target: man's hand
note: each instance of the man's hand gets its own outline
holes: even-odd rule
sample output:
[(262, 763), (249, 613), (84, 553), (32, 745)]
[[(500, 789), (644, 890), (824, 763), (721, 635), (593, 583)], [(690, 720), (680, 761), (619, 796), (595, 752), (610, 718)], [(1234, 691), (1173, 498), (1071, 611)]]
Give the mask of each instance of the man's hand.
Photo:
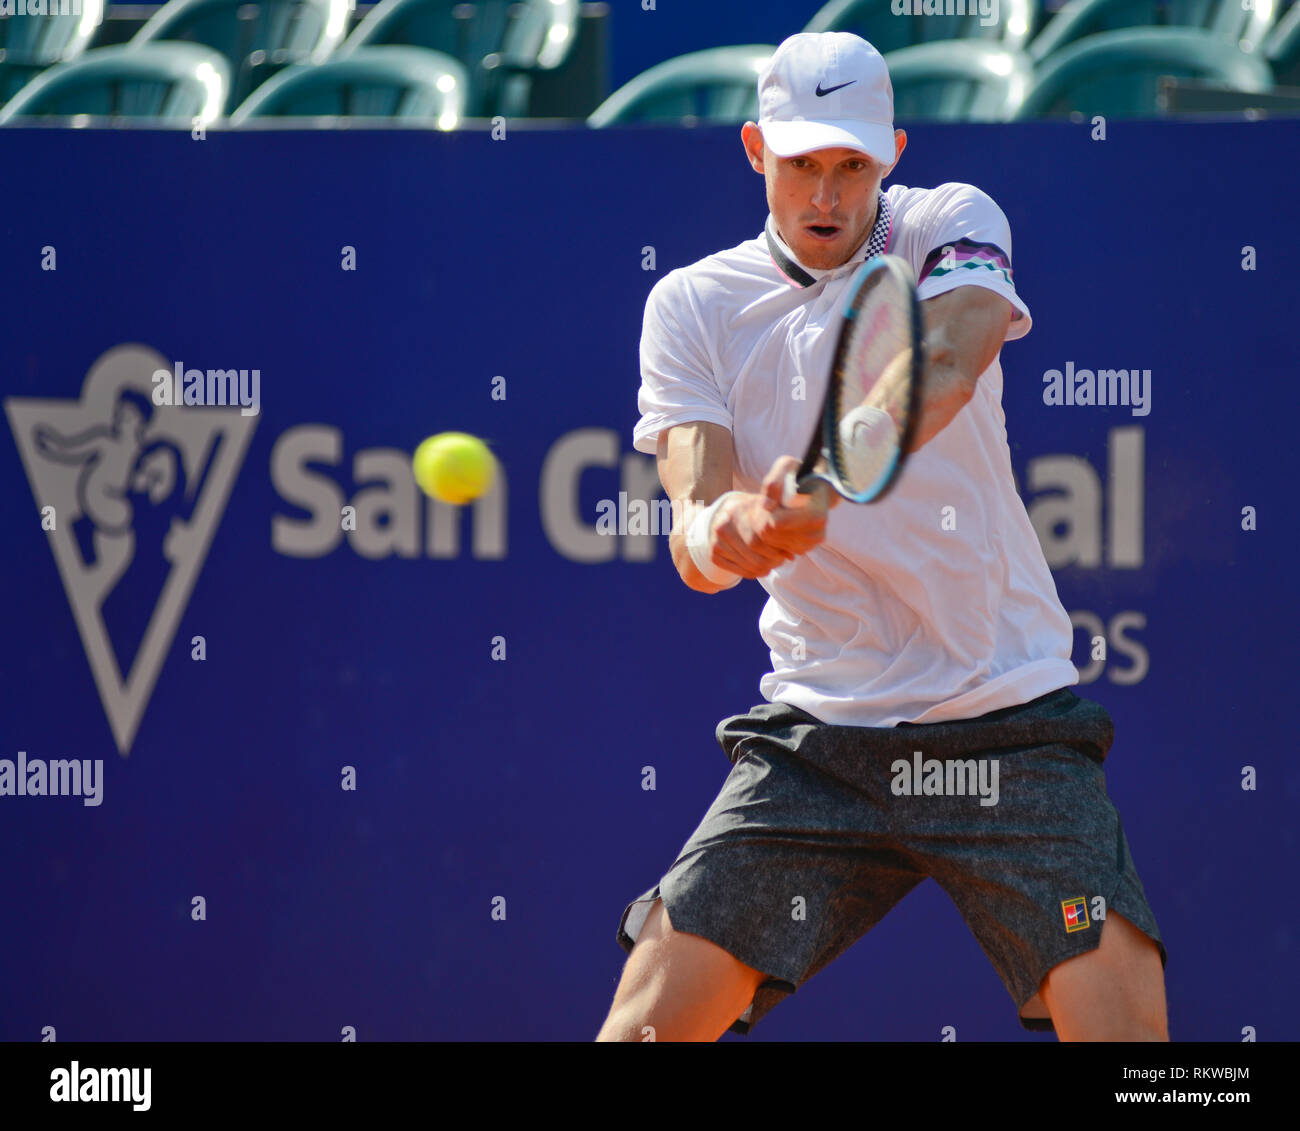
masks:
[[(736, 492), (721, 502), (710, 523), (710, 562), (739, 578), (759, 579), (824, 540), (827, 512), (840, 498), (824, 484), (789, 508), (781, 505), (785, 476), (798, 470), (799, 460), (789, 456), (776, 459), (757, 493)], [(701, 573), (687, 546), (687, 533), (699, 508), (711, 504), (732, 489), (733, 441), (728, 429), (712, 422), (686, 422), (660, 432), (657, 450), (658, 471), (666, 494), (673, 503), (675, 525), (669, 539), (674, 564), (686, 585), (702, 593), (716, 593), (731, 587), (735, 582), (720, 584)]]
[(784, 456), (776, 460), (764, 479), (761, 488), (762, 494), (783, 509), (818, 514), (824, 518), (828, 511), (839, 503), (843, 498), (824, 481), (818, 481), (809, 495), (798, 494), (790, 507), (783, 507), (785, 481), (796, 476), (802, 462), (794, 457)]
[(787, 474), (798, 469), (800, 461), (793, 457), (779, 457), (765, 477), (760, 494), (738, 493), (723, 503), (713, 520), (712, 561), (717, 565), (744, 578), (757, 579), (815, 547), (824, 539), (828, 510), (840, 497), (821, 483), (809, 496), (801, 496), (800, 505), (786, 507), (781, 504), (784, 479)]

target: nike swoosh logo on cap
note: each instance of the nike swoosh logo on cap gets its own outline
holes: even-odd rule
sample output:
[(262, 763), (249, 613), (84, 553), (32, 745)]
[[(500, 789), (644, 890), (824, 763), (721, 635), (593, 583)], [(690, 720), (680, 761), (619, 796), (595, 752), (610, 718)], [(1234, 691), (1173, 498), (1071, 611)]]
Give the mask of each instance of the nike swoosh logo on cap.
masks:
[(816, 88), (815, 93), (817, 97), (823, 97), (838, 90), (853, 84), (859, 80), (852, 80), (827, 88), (823, 89), (819, 82)]

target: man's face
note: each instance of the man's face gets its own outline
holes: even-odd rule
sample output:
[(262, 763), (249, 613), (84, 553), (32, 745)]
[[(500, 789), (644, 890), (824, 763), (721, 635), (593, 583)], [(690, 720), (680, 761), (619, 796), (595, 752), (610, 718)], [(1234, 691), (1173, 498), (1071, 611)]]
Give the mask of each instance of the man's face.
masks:
[(127, 434), (137, 438), (144, 432), (145, 420), (143, 415), (136, 406), (123, 401), (116, 406), (113, 425), (114, 431), (117, 435)]
[[(893, 166), (885, 166), (860, 151), (848, 148), (823, 149), (789, 158), (777, 157), (766, 145), (756, 124), (747, 123), (742, 135), (753, 168), (764, 174), (768, 206), (780, 234), (803, 265), (818, 270), (832, 269), (845, 263), (864, 241), (875, 218), (877, 198), (881, 182)], [(896, 130), (897, 155), (901, 155), (906, 136)]]

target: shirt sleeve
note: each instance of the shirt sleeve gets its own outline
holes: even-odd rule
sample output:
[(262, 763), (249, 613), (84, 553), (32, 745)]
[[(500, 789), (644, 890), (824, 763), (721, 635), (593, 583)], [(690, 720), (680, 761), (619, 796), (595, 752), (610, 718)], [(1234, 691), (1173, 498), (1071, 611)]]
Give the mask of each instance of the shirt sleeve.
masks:
[(711, 422), (731, 429), (733, 421), (717, 383), (690, 292), (679, 273), (674, 271), (655, 285), (646, 301), (640, 345), (641, 384), (637, 402), (641, 415), (633, 434), (633, 447), (639, 452), (655, 454), (659, 433), (674, 425), (692, 422)]
[(921, 266), (918, 271), (918, 298), (924, 301), (964, 285), (978, 285), (1005, 296), (1015, 309), (1004, 340), (1012, 340), (1025, 336), (1032, 324), (1031, 312), (1015, 290), (1011, 261), (1011, 239), (1008, 220), (998, 205), (985, 192), (969, 184), (947, 183), (936, 188), (927, 202), (917, 230), (915, 246)]

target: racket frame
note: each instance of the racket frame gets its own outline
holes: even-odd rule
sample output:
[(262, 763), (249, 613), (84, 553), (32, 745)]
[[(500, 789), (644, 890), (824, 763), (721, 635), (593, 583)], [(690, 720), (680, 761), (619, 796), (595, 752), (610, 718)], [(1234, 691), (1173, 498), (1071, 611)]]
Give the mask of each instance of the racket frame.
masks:
[[(922, 317), (912, 274), (906, 262), (897, 256), (881, 255), (869, 259), (858, 269), (849, 285), (830, 373), (817, 427), (795, 478), (795, 489), (798, 494), (808, 494), (817, 482), (826, 482), (845, 499), (857, 503), (874, 502), (884, 497), (894, 485), (906, 460), (908, 447), (914, 435), (922, 396), (922, 383), (925, 365)], [(881, 272), (887, 272), (906, 285), (903, 290), (909, 301), (909, 325), (912, 342), (912, 360), (906, 422), (893, 465), (878, 489), (861, 492), (850, 491), (842, 479), (836, 456), (837, 431), (840, 419), (836, 410), (837, 394), (843, 384), (843, 373), (852, 335), (869, 279)], [(827, 466), (825, 471), (812, 470), (824, 458)]]

